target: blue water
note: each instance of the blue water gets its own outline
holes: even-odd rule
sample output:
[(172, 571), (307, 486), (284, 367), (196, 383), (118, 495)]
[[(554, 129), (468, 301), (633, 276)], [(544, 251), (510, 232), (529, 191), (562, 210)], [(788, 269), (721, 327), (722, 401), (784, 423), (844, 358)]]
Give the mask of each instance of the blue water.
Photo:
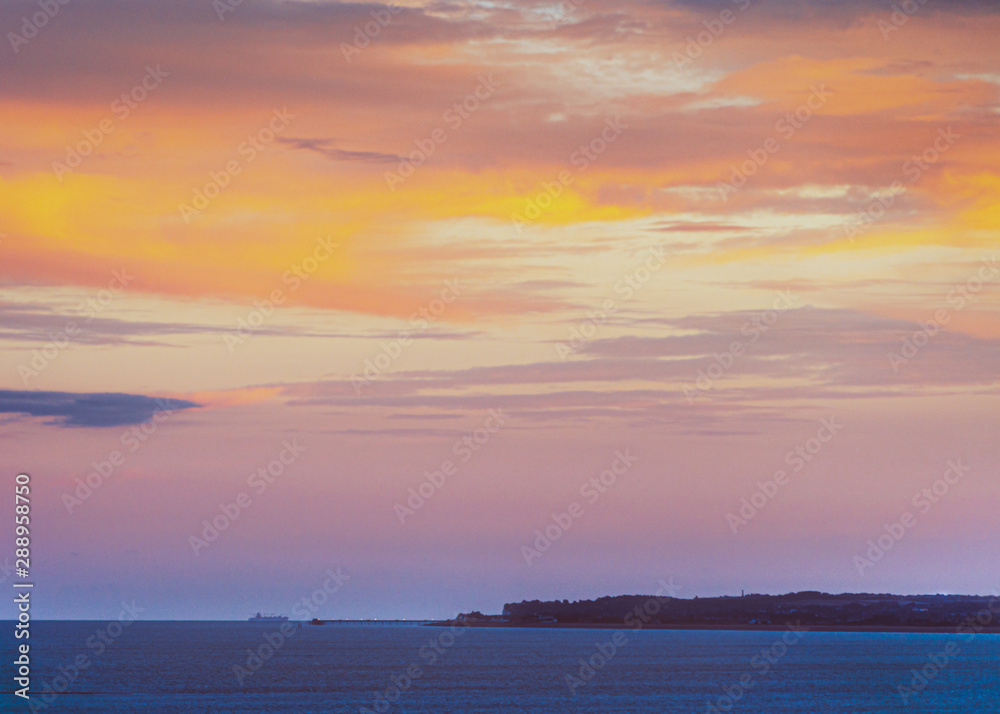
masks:
[[(464, 629), (452, 634), (440, 628), (393, 626), (305, 626), (295, 629), (255, 671), (238, 680), (233, 666), (245, 666), (249, 649), (268, 653), (265, 634), (278, 644), (279, 623), (176, 623), (136, 622), (100, 635), (107, 622), (34, 622), (31, 633), (32, 690), (39, 711), (112, 713), (255, 712), (381, 712), (855, 712), (1000, 712), (1000, 635), (888, 634), (683, 631), (621, 631), (613, 655), (602, 664), (596, 645), (612, 641), (614, 630), (522, 629)], [(5, 691), (10, 691), (14, 647), (12, 623), (1, 623)], [(933, 677), (904, 703), (896, 688), (911, 681), (911, 669), (927, 665)], [(580, 674), (581, 657), (600, 666), (572, 692), (565, 676)], [(4, 693), (1, 711), (29, 711), (27, 705)], [(45, 684), (65, 689), (42, 708), (41, 692)], [(393, 676), (402, 691), (388, 692), (393, 702), (376, 703), (375, 694), (391, 688)], [(951, 641), (951, 656), (939, 656), (942, 667), (929, 663), (928, 655), (944, 651)], [(73, 673), (74, 660), (87, 665)]]

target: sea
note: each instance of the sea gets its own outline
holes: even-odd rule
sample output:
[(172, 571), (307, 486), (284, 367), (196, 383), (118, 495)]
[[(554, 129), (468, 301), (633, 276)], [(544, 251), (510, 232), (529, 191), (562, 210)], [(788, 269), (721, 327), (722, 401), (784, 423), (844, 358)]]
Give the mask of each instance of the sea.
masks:
[(793, 627), (780, 631), (705, 631), (439, 627), (395, 625), (322, 625), (270, 622), (143, 622), (121, 623), (35, 621), (30, 628), (30, 700), (10, 694), (15, 688), (13, 622), (0, 625), (6, 675), (0, 711), (156, 714), (201, 713), (442, 712), (638, 713), (691, 712), (1000, 712), (1000, 635), (967, 633), (909, 634), (811, 632)]

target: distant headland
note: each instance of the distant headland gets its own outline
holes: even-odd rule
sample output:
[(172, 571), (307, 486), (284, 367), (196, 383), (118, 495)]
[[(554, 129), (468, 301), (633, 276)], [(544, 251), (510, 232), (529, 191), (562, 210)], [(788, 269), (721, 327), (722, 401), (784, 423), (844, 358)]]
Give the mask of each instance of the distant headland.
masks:
[(957, 595), (904, 595), (860, 593), (830, 594), (814, 591), (806, 591), (779, 595), (749, 594), (744, 595), (687, 599), (654, 595), (626, 595), (576, 601), (527, 601), (506, 604), (500, 615), (485, 615), (479, 612), (462, 613), (452, 620), (432, 624), (457, 624), (481, 627), (575, 627), (673, 629), (784, 629), (790, 625), (819, 631), (934, 632), (939, 631), (1000, 632), (1000, 597)]

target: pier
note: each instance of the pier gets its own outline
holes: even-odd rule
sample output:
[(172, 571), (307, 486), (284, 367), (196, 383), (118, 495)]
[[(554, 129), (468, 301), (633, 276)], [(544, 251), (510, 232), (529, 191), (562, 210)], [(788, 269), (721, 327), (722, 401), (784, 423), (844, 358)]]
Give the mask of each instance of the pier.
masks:
[(314, 625), (358, 626), (419, 626), (431, 624), (439, 621), (435, 620), (380, 620), (371, 619), (355, 620), (321, 620), (317, 618), (312, 620), (309, 624)]

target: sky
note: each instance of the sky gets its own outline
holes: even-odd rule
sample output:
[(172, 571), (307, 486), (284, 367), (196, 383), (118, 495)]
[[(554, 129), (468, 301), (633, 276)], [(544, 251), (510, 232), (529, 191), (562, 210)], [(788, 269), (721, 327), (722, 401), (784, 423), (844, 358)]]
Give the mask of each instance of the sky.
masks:
[[(998, 567), (1000, 327), (1000, 14), (995, 3), (969, 1), (665, 0), (355, 4), (315, 1), (74, 0), (68, 4), (8, 1), (0, 9), (0, 430), (0, 509), (13, 513), (15, 474), (29, 473), (35, 618), (109, 619), (133, 601), (147, 619), (242, 619), (257, 611), (290, 613), (304, 598), (321, 618), (436, 618), (474, 610), (498, 613), (505, 602), (652, 592), (671, 581), (681, 597), (760, 592), (994, 593)], [(4, 547), (0, 581), (13, 580), (13, 543)]]

